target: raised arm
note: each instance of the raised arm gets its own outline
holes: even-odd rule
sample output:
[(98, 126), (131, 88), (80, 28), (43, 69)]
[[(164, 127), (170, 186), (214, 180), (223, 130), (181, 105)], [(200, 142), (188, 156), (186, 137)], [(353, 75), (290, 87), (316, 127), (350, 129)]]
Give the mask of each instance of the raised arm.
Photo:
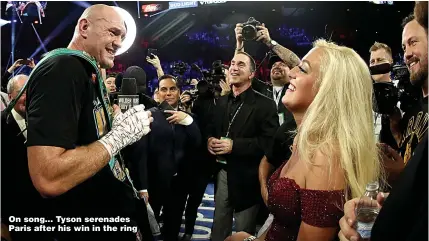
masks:
[(291, 69), (296, 66), (300, 64), (300, 58), (292, 51), (282, 46), (273, 40), (272, 40), (270, 36), (269, 31), (265, 26), (265, 24), (260, 25), (262, 26), (257, 26), (258, 32), (256, 41), (259, 41), (265, 44), (277, 54), (289, 67)]

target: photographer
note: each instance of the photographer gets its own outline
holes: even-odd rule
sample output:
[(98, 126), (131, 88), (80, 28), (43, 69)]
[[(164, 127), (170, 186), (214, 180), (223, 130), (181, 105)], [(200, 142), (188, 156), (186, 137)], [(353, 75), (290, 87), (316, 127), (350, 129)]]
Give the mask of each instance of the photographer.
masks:
[[(288, 49), (280, 45), (275, 41), (271, 39), (269, 31), (262, 22), (262, 25), (256, 25), (257, 32), (255, 40), (264, 43), (268, 47), (282, 59), (289, 67), (291, 69), (296, 66), (300, 63), (300, 59), (295, 53)], [(244, 42), (245, 38), (243, 36), (243, 23), (238, 23), (235, 28), (236, 38), (236, 48), (235, 53), (244, 52)]]
[(9, 81), (10, 76), (12, 75), (15, 70), (16, 69), (24, 65), (27, 65), (29, 68), (34, 69), (35, 65), (34, 59), (25, 59), (27, 60), (21, 59), (17, 59), (12, 65), (4, 74), (2, 77), (1, 82), (2, 80), (1, 88), (3, 92), (6, 92), (6, 87)]
[(151, 56), (147, 56), (146, 59), (146, 61), (152, 65), (156, 70), (158, 78), (159, 78), (164, 75), (164, 72), (160, 63), (158, 56), (152, 54)]
[[(389, 119), (388, 115), (384, 115), (374, 112), (374, 124), (375, 130), (374, 134), (377, 142), (387, 143), (390, 146), (395, 149), (398, 149), (397, 144), (391, 133), (390, 128)], [(392, 51), (390, 47), (383, 43), (376, 42), (369, 48), (370, 56), (370, 62), (369, 64), (370, 68), (376, 68), (384, 64), (392, 65), (393, 63)], [(387, 83), (394, 84), (394, 86), (398, 86), (398, 80), (391, 80), (391, 71), (388, 72), (381, 74), (376, 74), (370, 75), (375, 83)]]
[(191, 112), (192, 110), (193, 103), (196, 96), (195, 96), (197, 92), (197, 88), (198, 80), (194, 79), (192, 79), (190, 83), (190, 85), (193, 87), (189, 90), (187, 90), (182, 93), (180, 97), (179, 108), (187, 112)]

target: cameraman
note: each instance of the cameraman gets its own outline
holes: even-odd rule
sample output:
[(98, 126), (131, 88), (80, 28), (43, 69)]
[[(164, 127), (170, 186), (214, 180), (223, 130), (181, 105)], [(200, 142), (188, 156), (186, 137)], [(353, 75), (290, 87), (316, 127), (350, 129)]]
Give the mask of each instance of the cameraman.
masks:
[(1, 88), (3, 92), (7, 92), (6, 89), (6, 87), (9, 81), (9, 79), (12, 75), (16, 68), (20, 67), (24, 65), (25, 65), (32, 69), (34, 69), (35, 65), (34, 59), (30, 59), (26, 60), (22, 59), (18, 59), (13, 63), (9, 69), (7, 69), (7, 70), (2, 77), (1, 82)]
[[(378, 113), (374, 112), (374, 117), (375, 137), (377, 142), (385, 143), (395, 149), (398, 149), (397, 143), (393, 137), (390, 130), (389, 117), (386, 115), (382, 115)], [(370, 61), (369, 66), (372, 67), (377, 66), (388, 63), (386, 64), (392, 65), (393, 61), (392, 52), (391, 48), (387, 45), (379, 42), (375, 42), (369, 49), (370, 55)], [(386, 73), (382, 74), (370, 75), (375, 83), (394, 83), (395, 86), (397, 86), (397, 80), (392, 81), (391, 76), (391, 72)]]

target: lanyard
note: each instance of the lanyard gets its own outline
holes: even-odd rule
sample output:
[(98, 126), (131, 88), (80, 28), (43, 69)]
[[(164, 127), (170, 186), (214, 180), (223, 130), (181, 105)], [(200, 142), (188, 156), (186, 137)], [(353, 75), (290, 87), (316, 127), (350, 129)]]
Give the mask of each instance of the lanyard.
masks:
[(226, 137), (228, 137), (230, 132), (230, 129), (238, 113), (241, 109), (244, 103), (244, 100), (237, 109), (234, 114), (232, 118), (229, 122), (228, 128), (227, 130)]
[(276, 108), (278, 109), (278, 105), (281, 97), (281, 94), (283, 90), (284, 86), (278, 91), (280, 92), (275, 93), (275, 89), (273, 87), (273, 96), (276, 104)]

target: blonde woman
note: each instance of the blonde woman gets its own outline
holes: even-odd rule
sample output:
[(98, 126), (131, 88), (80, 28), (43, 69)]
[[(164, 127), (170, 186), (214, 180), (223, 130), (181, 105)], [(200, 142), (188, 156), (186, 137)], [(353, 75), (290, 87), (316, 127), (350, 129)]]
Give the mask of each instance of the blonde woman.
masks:
[(314, 48), (302, 59), (301, 63), (290, 71), (290, 85), (282, 100), (283, 104), (293, 113), (298, 129), (294, 142), (292, 156), (271, 177), (268, 184), (269, 195), (268, 200), (268, 208), (274, 216), (274, 220), (267, 232), (257, 239), (245, 233), (238, 233), (228, 239), (235, 241), (251, 240), (284, 241), (326, 241), (335, 239), (338, 229), (338, 222), (342, 215), (342, 208), (345, 201), (362, 195), (368, 182), (378, 179), (381, 175), (381, 169), (373, 133), (372, 114), (372, 83), (369, 70), (365, 63), (354, 50), (318, 39), (314, 44)]

